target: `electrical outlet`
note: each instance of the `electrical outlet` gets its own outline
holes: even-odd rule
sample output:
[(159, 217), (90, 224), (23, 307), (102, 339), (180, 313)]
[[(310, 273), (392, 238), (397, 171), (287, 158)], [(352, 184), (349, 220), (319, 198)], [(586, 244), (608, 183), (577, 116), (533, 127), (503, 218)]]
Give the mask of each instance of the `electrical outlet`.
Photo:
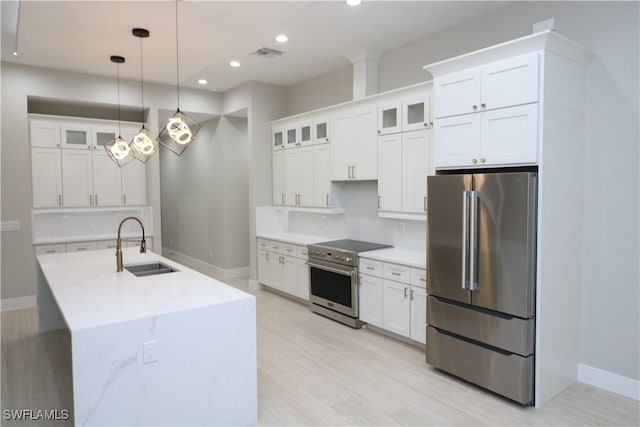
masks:
[(401, 232), (404, 233), (406, 228), (406, 224), (403, 222), (401, 222), (398, 224)]
[(159, 361), (158, 360), (157, 345), (157, 340), (153, 340), (143, 344), (143, 364), (147, 364)]
[(210, 250), (209, 253), (209, 258), (212, 259), (213, 259), (213, 251)]

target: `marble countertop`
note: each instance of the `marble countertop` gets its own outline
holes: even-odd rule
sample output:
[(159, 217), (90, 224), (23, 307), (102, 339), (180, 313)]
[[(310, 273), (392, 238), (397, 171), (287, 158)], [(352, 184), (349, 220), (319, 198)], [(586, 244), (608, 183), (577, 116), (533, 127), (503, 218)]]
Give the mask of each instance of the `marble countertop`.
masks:
[(267, 234), (263, 233), (256, 236), (257, 238), (280, 241), (293, 244), (300, 245), (306, 245), (335, 240), (338, 240), (339, 238), (316, 236), (303, 234), (284, 232), (279, 233), (271, 233)]
[(37, 256), (38, 263), (71, 332), (78, 330), (169, 313), (228, 303), (255, 297), (152, 252), (140, 255), (138, 247), (123, 248), (124, 265), (139, 264), (160, 261), (174, 268), (176, 272), (138, 278), (128, 271), (116, 272), (116, 261), (113, 249), (93, 251), (41, 255)]
[(405, 265), (410, 267), (426, 269), (426, 252), (415, 251), (393, 248), (385, 248), (383, 249), (373, 250), (360, 253), (358, 257), (362, 258)]

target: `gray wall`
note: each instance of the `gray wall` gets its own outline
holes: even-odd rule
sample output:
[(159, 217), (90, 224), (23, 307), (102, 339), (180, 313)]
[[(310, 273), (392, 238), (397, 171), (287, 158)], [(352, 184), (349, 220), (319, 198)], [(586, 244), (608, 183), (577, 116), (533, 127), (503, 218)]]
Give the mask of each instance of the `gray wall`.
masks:
[[(29, 137), (27, 107), (27, 96), (35, 96), (63, 100), (67, 102), (117, 104), (115, 79), (11, 64), (2, 62), (1, 67), (2, 90), (1, 133), (1, 221), (20, 220), (20, 232), (2, 232), (1, 275), (1, 299), (27, 296), (36, 294), (35, 256), (32, 244), (31, 221), (32, 192)], [(158, 129), (158, 110), (176, 110), (175, 87), (145, 83), (145, 106), (149, 109), (148, 124), (151, 129)], [(148, 193), (148, 202), (154, 209), (154, 244), (159, 248), (162, 243), (160, 207), (160, 176), (158, 156), (154, 156), (148, 163), (147, 173)], [(181, 93), (181, 105), (185, 111), (193, 111), (199, 113), (220, 114), (222, 107), (222, 96), (211, 92), (183, 89)], [(140, 83), (122, 80), (120, 93), (122, 105), (140, 106)]]
[(223, 116), (203, 123), (197, 138), (181, 157), (165, 151), (161, 152), (162, 227), (165, 247), (223, 269), (246, 267), (249, 263), (249, 201), (247, 197), (248, 181), (249, 145), (247, 119)]
[(349, 101), (353, 98), (352, 82), (353, 78), (353, 67), (350, 65), (289, 87), (287, 89), (287, 115), (292, 115), (331, 105)]
[[(637, 164), (639, 159), (639, 19), (639, 2), (601, 2), (519, 2), (487, 15), (383, 53), (379, 66), (380, 90), (385, 91), (431, 79), (430, 75), (421, 69), (424, 65), (529, 34), (533, 23), (554, 17), (558, 32), (590, 48), (595, 54), (587, 69), (587, 120), (585, 156), (585, 194), (583, 283), (582, 298), (581, 363), (635, 379), (640, 379), (640, 291), (638, 271), (639, 250), (639, 176)], [(340, 82), (336, 81), (337, 74), (333, 73), (298, 84), (289, 90), (291, 99), (296, 99), (288, 109), (293, 113), (318, 108), (317, 99), (340, 98), (351, 78), (345, 74)], [(321, 85), (326, 80), (331, 86)]]

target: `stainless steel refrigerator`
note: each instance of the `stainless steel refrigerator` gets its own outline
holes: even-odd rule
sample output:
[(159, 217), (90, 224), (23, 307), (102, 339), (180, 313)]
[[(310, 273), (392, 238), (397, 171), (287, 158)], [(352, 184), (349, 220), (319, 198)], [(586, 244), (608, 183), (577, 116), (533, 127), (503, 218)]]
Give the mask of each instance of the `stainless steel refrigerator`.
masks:
[(426, 361), (435, 367), (523, 404), (533, 404), (534, 388), (535, 295), (536, 249), (536, 172), (510, 172), (428, 176), (427, 247), (427, 346)]

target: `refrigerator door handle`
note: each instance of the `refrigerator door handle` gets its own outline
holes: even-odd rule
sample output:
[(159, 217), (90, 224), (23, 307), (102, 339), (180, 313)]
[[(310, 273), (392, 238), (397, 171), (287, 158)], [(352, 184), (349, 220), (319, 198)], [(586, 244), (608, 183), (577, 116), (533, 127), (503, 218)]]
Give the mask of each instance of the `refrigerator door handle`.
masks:
[(470, 206), (469, 247), (469, 284), (467, 289), (472, 290), (470, 291), (478, 290), (478, 286), (476, 274), (477, 256), (477, 225), (478, 220), (477, 209), (479, 202), (480, 193), (477, 191), (469, 191), (470, 199)]
[(468, 246), (468, 214), (469, 208), (468, 203), (469, 195), (469, 191), (463, 191), (462, 195), (463, 197), (462, 222), (462, 275), (461, 288), (466, 290), (468, 287), (468, 271), (467, 264), (468, 252), (467, 254)]

